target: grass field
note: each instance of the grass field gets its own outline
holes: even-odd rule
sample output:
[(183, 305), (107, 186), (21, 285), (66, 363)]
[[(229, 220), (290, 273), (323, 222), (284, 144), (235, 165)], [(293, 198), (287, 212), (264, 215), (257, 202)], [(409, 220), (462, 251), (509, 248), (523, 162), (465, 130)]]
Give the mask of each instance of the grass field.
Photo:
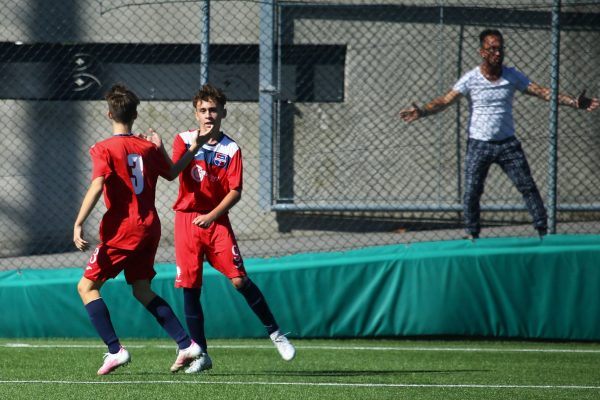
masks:
[(175, 357), (174, 345), (168, 340), (122, 340), (132, 355), (132, 363), (106, 376), (97, 376), (96, 371), (101, 364), (105, 347), (97, 340), (56, 339), (52, 340), (0, 339), (0, 399), (211, 399), (462, 399), (600, 399), (600, 343), (572, 343), (476, 341), (340, 340), (293, 340), (297, 347), (297, 358), (291, 362), (282, 361), (268, 340), (213, 340), (209, 343), (214, 369), (198, 375), (172, 374), (168, 370)]

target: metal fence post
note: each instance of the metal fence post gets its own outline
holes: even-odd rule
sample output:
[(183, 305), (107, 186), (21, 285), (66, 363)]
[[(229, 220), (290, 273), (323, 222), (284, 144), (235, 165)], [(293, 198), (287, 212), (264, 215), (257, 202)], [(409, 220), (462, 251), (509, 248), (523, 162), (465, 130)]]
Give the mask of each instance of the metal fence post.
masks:
[(556, 233), (557, 183), (557, 140), (558, 118), (558, 89), (559, 85), (560, 49), (560, 0), (554, 0), (552, 10), (552, 23), (551, 30), (552, 34), (551, 67), (551, 86), (549, 134), (548, 187), (548, 227), (550, 233)]
[(208, 84), (209, 78), (209, 64), (210, 60), (209, 57), (210, 53), (209, 49), (210, 43), (210, 0), (203, 0), (202, 5), (202, 27), (201, 38), (200, 71), (200, 85)]
[(259, 57), (259, 177), (260, 181), (259, 185), (259, 205), (262, 210), (269, 211), (272, 201), (272, 190), (273, 174), (272, 163), (273, 129), (274, 125), (273, 116), (273, 106), (274, 102), (273, 97), (275, 93), (274, 74), (274, 12), (275, 0), (262, 1), (260, 8)]

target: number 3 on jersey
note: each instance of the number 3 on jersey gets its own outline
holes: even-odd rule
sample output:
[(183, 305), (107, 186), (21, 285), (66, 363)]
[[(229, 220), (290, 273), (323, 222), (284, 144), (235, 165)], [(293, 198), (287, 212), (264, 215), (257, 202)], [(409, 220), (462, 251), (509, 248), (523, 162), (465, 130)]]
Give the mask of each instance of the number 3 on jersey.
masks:
[(128, 154), (128, 164), (130, 168), (131, 172), (131, 179), (135, 194), (138, 195), (142, 192), (144, 188), (143, 171), (143, 161), (142, 157), (138, 154)]

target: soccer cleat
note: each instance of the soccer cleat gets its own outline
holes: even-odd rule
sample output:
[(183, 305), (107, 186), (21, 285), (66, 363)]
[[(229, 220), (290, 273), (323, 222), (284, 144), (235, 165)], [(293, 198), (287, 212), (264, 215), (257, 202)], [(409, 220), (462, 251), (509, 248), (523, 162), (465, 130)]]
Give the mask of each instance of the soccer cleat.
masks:
[(177, 349), (177, 357), (174, 363), (169, 370), (172, 372), (177, 372), (181, 369), (187, 366), (194, 360), (200, 357), (201, 353), (201, 348), (197, 343), (192, 340), (190, 346), (184, 349)]
[(102, 366), (97, 372), (98, 375), (106, 375), (113, 371), (119, 367), (128, 364), (131, 360), (129, 352), (122, 346), (119, 351), (115, 354), (107, 353), (104, 354), (104, 361)]
[(184, 372), (188, 374), (197, 373), (208, 370), (212, 368), (212, 361), (207, 353), (202, 353), (199, 358), (195, 359)]
[(272, 341), (277, 349), (283, 360), (287, 361), (291, 361), (295, 356), (296, 351), (294, 346), (290, 342), (286, 336), (277, 331), (270, 335)]

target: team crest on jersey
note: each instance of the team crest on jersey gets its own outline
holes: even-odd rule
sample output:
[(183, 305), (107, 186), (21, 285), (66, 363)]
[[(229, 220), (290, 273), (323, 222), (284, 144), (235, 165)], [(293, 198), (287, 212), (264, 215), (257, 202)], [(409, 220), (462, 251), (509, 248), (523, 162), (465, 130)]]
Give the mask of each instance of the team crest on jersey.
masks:
[(219, 167), (223, 167), (226, 166), (227, 163), (229, 158), (226, 154), (217, 152), (214, 156), (213, 164)]

